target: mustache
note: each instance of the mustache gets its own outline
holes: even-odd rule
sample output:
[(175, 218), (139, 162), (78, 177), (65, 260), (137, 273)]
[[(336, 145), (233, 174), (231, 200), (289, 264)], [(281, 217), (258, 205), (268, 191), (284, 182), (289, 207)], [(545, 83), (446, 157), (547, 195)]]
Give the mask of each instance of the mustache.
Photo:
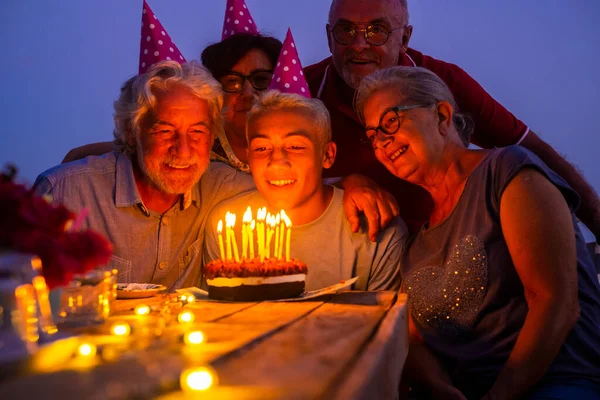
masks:
[(366, 61), (375, 62), (379, 62), (379, 57), (373, 50), (369, 49), (365, 49), (364, 51), (358, 52), (351, 50), (347, 51), (344, 55), (344, 61), (347, 62), (353, 59), (358, 59)]

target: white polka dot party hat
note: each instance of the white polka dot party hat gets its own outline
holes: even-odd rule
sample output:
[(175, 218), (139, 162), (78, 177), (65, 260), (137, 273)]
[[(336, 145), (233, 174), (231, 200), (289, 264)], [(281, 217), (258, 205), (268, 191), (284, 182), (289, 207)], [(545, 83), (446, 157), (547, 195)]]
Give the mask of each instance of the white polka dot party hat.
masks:
[(293, 93), (301, 95), (310, 99), (310, 93), (302, 68), (294, 40), (289, 27), (276, 65), (274, 69), (273, 76), (269, 89), (274, 89), (286, 93)]
[(172, 60), (181, 63), (187, 62), (177, 47), (173, 42), (160, 22), (156, 17), (145, 0), (143, 2), (142, 20), (140, 49), (139, 66), (139, 74), (143, 74), (154, 64), (160, 61), (167, 60)]
[(227, 0), (221, 41), (237, 33), (255, 34), (256, 35), (259, 33), (255, 23), (244, 0)]

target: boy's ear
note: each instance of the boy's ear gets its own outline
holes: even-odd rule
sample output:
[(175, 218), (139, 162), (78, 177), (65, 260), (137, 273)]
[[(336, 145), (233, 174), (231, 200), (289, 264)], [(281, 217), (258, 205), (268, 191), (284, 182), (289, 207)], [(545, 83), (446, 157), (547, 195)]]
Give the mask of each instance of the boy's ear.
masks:
[(334, 163), (337, 151), (337, 147), (336, 145), (333, 141), (329, 141), (325, 146), (323, 157), (323, 168), (327, 169), (331, 167)]

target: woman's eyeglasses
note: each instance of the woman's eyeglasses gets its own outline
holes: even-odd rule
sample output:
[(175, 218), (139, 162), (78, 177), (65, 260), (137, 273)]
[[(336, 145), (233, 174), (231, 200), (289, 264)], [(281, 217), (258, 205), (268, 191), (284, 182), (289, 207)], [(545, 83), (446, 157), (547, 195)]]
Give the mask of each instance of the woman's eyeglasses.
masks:
[(237, 93), (241, 91), (246, 80), (248, 80), (254, 89), (260, 91), (268, 89), (273, 75), (273, 70), (259, 70), (261, 71), (256, 71), (249, 75), (245, 75), (232, 71), (219, 78), (219, 82), (220, 82), (224, 91), (228, 93)]
[(380, 118), (378, 127), (366, 127), (366, 137), (362, 138), (361, 143), (374, 149), (377, 149), (376, 141), (378, 137), (378, 131), (388, 136), (395, 134), (399, 129), (402, 124), (405, 115), (404, 111), (419, 108), (431, 107), (432, 103), (428, 105), (412, 105), (398, 106), (387, 109)]

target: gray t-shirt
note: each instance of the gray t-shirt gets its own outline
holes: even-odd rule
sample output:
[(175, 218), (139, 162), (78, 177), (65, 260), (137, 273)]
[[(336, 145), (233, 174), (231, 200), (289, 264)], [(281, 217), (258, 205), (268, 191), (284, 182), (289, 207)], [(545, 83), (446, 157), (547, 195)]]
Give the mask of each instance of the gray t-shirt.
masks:
[[(445, 364), (457, 387), (470, 388), (477, 385), (485, 393), (509, 357), (528, 311), (523, 286), (516, 271), (503, 236), (500, 220), (500, 199), (508, 183), (524, 168), (535, 168), (560, 189), (572, 210), (578, 206), (578, 195), (536, 156), (519, 145), (490, 151), (470, 175), (460, 199), (449, 217), (437, 225), (429, 228), (425, 227), (411, 238), (401, 264), (403, 281), (402, 289), (409, 294), (409, 307), (415, 322), (425, 341)], [(578, 282), (581, 317), (568, 337), (547, 373), (545, 379), (577, 377), (600, 378), (600, 290), (591, 259), (573, 216), (576, 233)]]
[[(306, 290), (314, 290), (329, 286), (360, 275), (354, 287), (359, 290), (397, 290), (400, 285), (400, 273), (399, 265), (408, 231), (403, 221), (397, 217), (380, 235), (377, 243), (371, 242), (365, 232), (353, 233), (345, 215), (343, 204), (343, 190), (335, 188), (331, 202), (322, 215), (313, 222), (303, 225), (293, 225), (291, 239), (291, 256), (305, 263), (308, 267), (306, 282)], [(207, 226), (205, 246), (205, 262), (220, 258), (216, 232), (219, 219), (224, 221), (227, 210), (237, 215), (235, 230), (241, 253), (241, 231), (240, 226), (243, 215), (247, 207), (251, 206), (255, 219), (257, 208), (268, 206), (263, 196), (255, 190), (235, 197), (220, 204), (211, 212)], [(281, 210), (267, 210), (274, 214)]]
[(75, 213), (79, 213), (85, 208), (88, 213), (82, 229), (91, 228), (109, 239), (113, 245), (113, 255), (108, 267), (119, 269), (118, 281), (124, 283), (149, 283), (162, 284), (171, 289), (198, 285), (201, 271), (202, 253), (205, 226), (209, 211), (220, 201), (254, 187), (252, 178), (221, 163), (211, 163), (198, 184), (194, 186), (186, 202), (178, 203), (162, 215), (146, 208), (137, 189), (130, 158), (122, 153), (112, 152), (101, 156), (91, 156), (84, 159), (57, 166), (46, 171), (38, 177), (34, 186), (37, 194), (51, 194), (54, 202), (63, 204)]

